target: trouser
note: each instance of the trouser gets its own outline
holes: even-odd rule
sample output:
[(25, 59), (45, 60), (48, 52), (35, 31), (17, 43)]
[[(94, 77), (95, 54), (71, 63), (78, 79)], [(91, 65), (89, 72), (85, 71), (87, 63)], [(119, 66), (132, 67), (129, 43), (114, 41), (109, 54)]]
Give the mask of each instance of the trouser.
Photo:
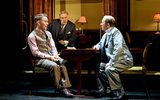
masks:
[(104, 65), (106, 64), (102, 65), (99, 66), (99, 70), (97, 76), (97, 83), (98, 89), (104, 89), (104, 90), (109, 87), (112, 91), (113, 90), (123, 89), (123, 88), (119, 74), (121, 72), (126, 68), (127, 68), (126, 66), (119, 64), (117, 65), (119, 66), (106, 66)]
[(54, 81), (54, 86), (57, 88), (55, 89), (66, 88), (71, 87), (71, 83), (70, 83), (68, 74), (66, 66), (62, 65), (58, 65), (57, 63), (47, 59), (42, 59), (38, 61), (36, 65), (40, 67), (42, 67), (48, 69), (51, 76)]
[(122, 89), (123, 88), (119, 74), (119, 72), (115, 69), (111, 67), (112, 68), (109, 68), (105, 69), (106, 76), (108, 80), (109, 85), (111, 89), (111, 90), (115, 90)]
[(105, 91), (108, 86), (109, 88), (108, 79), (106, 73), (105, 74), (104, 70), (100, 69), (103, 68), (99, 66), (101, 65), (97, 65), (96, 70), (96, 77), (97, 89), (100, 90), (104, 90)]
[(56, 86), (54, 87), (61, 88), (66, 88), (71, 87), (71, 83), (70, 83), (67, 70), (65, 66), (63, 65), (58, 66), (60, 67), (54, 67), (52, 71), (51, 70), (52, 75), (53, 73), (55, 77), (54, 76), (55, 82), (54, 80), (55, 84), (54, 85)]
[(110, 87), (108, 83), (108, 79), (106, 73), (103, 71), (99, 71), (96, 76), (96, 78), (97, 86), (98, 90), (102, 90), (106, 91), (106, 89)]

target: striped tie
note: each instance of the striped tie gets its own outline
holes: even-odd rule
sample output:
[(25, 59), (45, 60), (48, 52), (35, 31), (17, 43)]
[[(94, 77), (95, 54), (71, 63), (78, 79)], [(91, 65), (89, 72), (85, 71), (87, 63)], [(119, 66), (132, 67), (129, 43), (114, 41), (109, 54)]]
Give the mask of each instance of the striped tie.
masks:
[(64, 32), (65, 24), (62, 24), (61, 27), (61, 33), (63, 33)]

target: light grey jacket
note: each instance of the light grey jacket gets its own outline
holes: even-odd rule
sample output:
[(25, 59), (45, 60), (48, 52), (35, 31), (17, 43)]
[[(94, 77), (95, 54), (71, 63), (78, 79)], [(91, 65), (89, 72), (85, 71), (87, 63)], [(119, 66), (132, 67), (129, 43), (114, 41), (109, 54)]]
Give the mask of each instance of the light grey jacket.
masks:
[[(109, 29), (105, 31), (105, 33), (102, 37), (100, 41), (96, 46), (100, 49), (104, 49), (102, 48), (105, 47), (105, 53), (109, 61), (108, 64), (117, 67), (121, 66), (120, 67), (126, 66), (124, 67), (129, 67), (133, 66), (133, 58), (131, 53), (128, 48), (128, 46), (127, 46), (123, 37), (120, 31), (115, 27), (113, 27), (109, 28)], [(106, 38), (106, 42), (104, 46), (104, 44)]]

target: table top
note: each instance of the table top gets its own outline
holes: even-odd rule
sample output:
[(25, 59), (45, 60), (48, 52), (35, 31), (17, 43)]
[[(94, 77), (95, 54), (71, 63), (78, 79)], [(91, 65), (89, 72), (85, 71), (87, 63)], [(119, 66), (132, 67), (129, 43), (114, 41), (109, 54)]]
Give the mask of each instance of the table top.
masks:
[(60, 54), (61, 56), (62, 57), (66, 59), (78, 61), (81, 61), (86, 60), (93, 57), (94, 56), (99, 53), (99, 51), (94, 49), (87, 48), (85, 49), (74, 49), (76, 50), (70, 49), (63, 49)]
[(100, 51), (90, 48), (86, 48), (84, 49), (63, 49), (62, 48), (61, 53), (98, 53)]

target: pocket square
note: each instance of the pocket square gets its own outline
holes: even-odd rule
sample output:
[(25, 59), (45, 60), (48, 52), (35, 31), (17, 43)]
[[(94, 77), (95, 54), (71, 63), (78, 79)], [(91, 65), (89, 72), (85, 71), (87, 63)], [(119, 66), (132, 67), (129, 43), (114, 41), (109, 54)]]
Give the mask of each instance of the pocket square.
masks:
[(69, 32), (65, 33), (67, 34), (71, 34), (70, 30)]

